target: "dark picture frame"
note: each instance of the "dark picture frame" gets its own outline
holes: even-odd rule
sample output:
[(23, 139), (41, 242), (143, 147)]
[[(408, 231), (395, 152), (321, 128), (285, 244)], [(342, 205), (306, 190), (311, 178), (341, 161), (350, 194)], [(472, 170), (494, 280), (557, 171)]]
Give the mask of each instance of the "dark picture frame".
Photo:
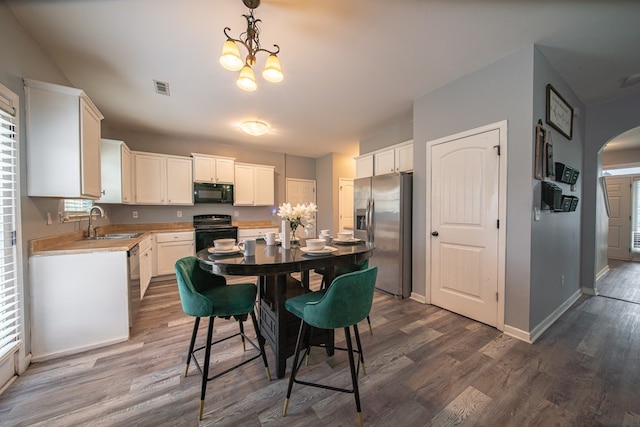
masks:
[(572, 140), (573, 118), (573, 108), (560, 94), (551, 84), (547, 84), (546, 89), (546, 123), (548, 124), (558, 131), (568, 139)]
[(542, 125), (541, 120), (536, 126), (535, 145), (534, 178), (540, 180), (544, 180), (545, 176), (546, 168), (546, 155), (545, 148), (546, 134), (547, 132)]

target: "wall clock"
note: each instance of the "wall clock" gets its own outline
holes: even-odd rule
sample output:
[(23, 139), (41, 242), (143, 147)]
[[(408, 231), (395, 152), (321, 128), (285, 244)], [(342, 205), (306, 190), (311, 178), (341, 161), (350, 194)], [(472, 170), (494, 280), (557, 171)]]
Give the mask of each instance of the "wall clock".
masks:
[(570, 140), (572, 139), (573, 117), (573, 109), (567, 102), (555, 89), (551, 84), (547, 84), (546, 89), (546, 122), (561, 133)]

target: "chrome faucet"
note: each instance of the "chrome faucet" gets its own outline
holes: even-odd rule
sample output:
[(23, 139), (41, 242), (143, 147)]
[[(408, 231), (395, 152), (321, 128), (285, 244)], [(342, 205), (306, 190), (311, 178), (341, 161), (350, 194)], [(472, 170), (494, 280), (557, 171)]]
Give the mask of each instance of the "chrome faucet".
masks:
[(95, 210), (99, 211), (100, 217), (104, 217), (104, 212), (103, 208), (97, 205), (93, 205), (89, 210), (89, 218), (88, 233), (88, 237), (93, 238), (91, 237), (95, 237), (95, 227), (92, 223), (92, 214), (94, 210)]

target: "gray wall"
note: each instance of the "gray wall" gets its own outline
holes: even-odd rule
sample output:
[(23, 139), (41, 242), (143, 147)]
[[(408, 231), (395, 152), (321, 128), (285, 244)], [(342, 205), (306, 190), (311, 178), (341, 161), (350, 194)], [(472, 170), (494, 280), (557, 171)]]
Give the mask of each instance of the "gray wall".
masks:
[(425, 195), (429, 179), (426, 175), (426, 142), (507, 119), (508, 123), (507, 198), (507, 235), (505, 315), (505, 324), (528, 332), (529, 328), (531, 234), (532, 188), (532, 138), (533, 132), (532, 89), (534, 52), (531, 46), (507, 57), (453, 83), (417, 99), (414, 104), (414, 139), (413, 278), (413, 291), (426, 296), (426, 287), (430, 273), (426, 256), (426, 246), (430, 241), (427, 237), (426, 210), (430, 207)]
[(586, 112), (586, 142), (583, 162), (584, 176), (583, 180), (582, 217), (581, 283), (583, 288), (595, 291), (596, 285), (596, 275), (607, 266), (607, 247), (608, 223), (604, 206), (604, 197), (597, 180), (602, 171), (602, 147), (615, 137), (628, 130), (640, 126), (640, 95), (634, 95), (607, 102), (590, 105)]
[[(507, 179), (507, 215), (505, 325), (529, 332), (579, 289), (580, 212), (565, 215), (543, 212), (540, 222), (533, 222), (533, 206), (540, 206), (540, 182), (533, 179), (534, 131), (537, 120), (545, 118), (545, 85), (551, 82), (571, 104), (584, 110), (583, 106), (542, 55), (534, 46), (530, 46), (416, 100), (414, 104), (414, 200), (413, 291), (428, 298), (427, 292), (430, 272), (425, 252), (430, 241), (427, 237), (426, 210), (430, 207), (425, 195), (429, 180), (426, 174), (426, 142), (502, 120), (508, 120)], [(582, 162), (582, 148), (584, 136), (584, 118), (579, 118), (574, 126), (574, 137), (572, 142), (562, 141), (561, 136), (554, 131), (554, 151), (556, 160), (579, 167)], [(573, 194), (579, 195), (581, 187), (579, 183)], [(564, 287), (561, 279), (564, 275)]]
[[(563, 303), (580, 290), (580, 228), (582, 204), (579, 202), (576, 212), (567, 213), (541, 212), (541, 220), (531, 224), (531, 237), (532, 243), (531, 256), (530, 325), (533, 329)], [(585, 112), (584, 106), (568, 85), (561, 78), (538, 49), (534, 49), (534, 78), (532, 130), (538, 119), (542, 119), (546, 129), (550, 132), (553, 144), (554, 161), (581, 169), (585, 136), (585, 124), (584, 113), (574, 116), (572, 140), (569, 140), (545, 123), (546, 109), (546, 86), (549, 82), (576, 111)], [(582, 200), (583, 173), (581, 173), (573, 192), (568, 184), (556, 183), (566, 195), (578, 196)], [(540, 181), (533, 180), (534, 206), (540, 206)], [(552, 177), (546, 180), (553, 181)]]

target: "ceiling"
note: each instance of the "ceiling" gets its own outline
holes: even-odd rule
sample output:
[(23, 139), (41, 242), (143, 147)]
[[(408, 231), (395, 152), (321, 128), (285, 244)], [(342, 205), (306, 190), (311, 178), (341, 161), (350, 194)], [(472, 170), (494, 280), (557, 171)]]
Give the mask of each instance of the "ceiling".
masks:
[[(413, 100), (535, 42), (557, 71), (586, 105), (640, 92), (640, 84), (622, 90), (619, 86), (626, 75), (640, 72), (640, 2), (608, 0), (393, 0), (264, 0), (254, 13), (261, 22), (261, 44), (267, 49), (278, 43), (285, 80), (277, 84), (264, 81), (260, 74), (267, 55), (260, 54), (255, 68), (258, 90), (247, 94), (234, 85), (238, 74), (223, 69), (218, 63), (226, 26), (231, 28), (230, 34), (237, 38), (247, 27), (242, 15), (249, 10), (238, 0), (7, 0), (10, 9), (74, 86), (85, 90), (104, 115), (109, 127), (184, 136), (317, 158), (331, 152), (357, 154), (359, 141), (411, 121)], [(269, 123), (272, 132), (259, 138), (246, 135), (238, 127), (240, 121), (257, 119)], [(169, 83), (170, 97), (158, 95), (154, 90), (153, 79)]]

